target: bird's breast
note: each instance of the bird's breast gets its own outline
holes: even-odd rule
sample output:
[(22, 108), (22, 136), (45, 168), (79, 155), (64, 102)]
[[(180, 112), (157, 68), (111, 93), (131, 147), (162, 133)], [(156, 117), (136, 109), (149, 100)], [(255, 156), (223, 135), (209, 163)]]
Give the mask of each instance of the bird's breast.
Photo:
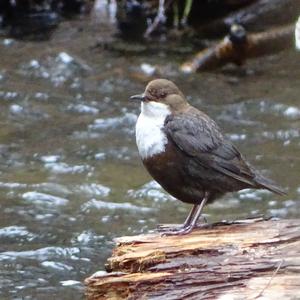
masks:
[(165, 117), (158, 117), (148, 116), (142, 113), (141, 113), (137, 121), (136, 128), (136, 141), (139, 153), (142, 159), (149, 158), (157, 154), (164, 152), (168, 141), (166, 134), (163, 132), (163, 128), (165, 119)]

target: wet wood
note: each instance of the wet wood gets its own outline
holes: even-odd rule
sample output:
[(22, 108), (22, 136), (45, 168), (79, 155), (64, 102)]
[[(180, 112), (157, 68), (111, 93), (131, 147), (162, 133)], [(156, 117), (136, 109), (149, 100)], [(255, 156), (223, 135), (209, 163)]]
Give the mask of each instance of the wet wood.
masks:
[(188, 73), (204, 70), (211, 70), (229, 63), (233, 63), (239, 65), (243, 64), (247, 59), (264, 55), (271, 54), (292, 46), (294, 42), (294, 26), (293, 24), (272, 29), (264, 32), (252, 34), (246, 34), (245, 38), (243, 42), (234, 42), (227, 36), (219, 43), (198, 53), (190, 60), (182, 64), (180, 68), (183, 72)]
[(224, 222), (197, 229), (188, 235), (163, 237), (156, 233), (120, 238), (116, 240), (117, 246), (113, 251), (113, 255), (108, 260), (106, 266), (108, 273), (95, 274), (84, 281), (87, 286), (86, 294), (88, 299), (205, 299), (300, 299), (300, 220), (264, 220), (259, 218), (239, 221), (230, 223)]

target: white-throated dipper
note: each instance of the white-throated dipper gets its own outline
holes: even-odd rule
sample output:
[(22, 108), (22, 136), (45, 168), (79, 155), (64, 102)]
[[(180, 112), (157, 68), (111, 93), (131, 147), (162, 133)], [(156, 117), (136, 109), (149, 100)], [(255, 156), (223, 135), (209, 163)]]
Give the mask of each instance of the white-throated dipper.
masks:
[(214, 200), (227, 192), (237, 191), (248, 188), (265, 189), (280, 195), (285, 194), (283, 190), (270, 180), (264, 177), (247, 162), (236, 148), (221, 132), (217, 124), (207, 115), (189, 104), (183, 94), (173, 82), (165, 79), (155, 79), (148, 84), (143, 94), (131, 96), (131, 100), (141, 100), (141, 111), (136, 124), (136, 140), (139, 153), (145, 166), (154, 179), (169, 193), (177, 199), (194, 205), (184, 224), (180, 227), (164, 233), (168, 235), (187, 234), (195, 227), (205, 204)]

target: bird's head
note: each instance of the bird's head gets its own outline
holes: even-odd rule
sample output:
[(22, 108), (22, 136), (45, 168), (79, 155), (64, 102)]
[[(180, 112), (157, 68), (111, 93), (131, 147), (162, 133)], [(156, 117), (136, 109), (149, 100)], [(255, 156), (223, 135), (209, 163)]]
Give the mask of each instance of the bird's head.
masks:
[(175, 113), (180, 111), (185, 108), (188, 104), (183, 94), (174, 83), (168, 80), (164, 79), (156, 79), (150, 82), (149, 82), (143, 94), (135, 95), (130, 98), (132, 100), (138, 100), (142, 102), (142, 108), (157, 108), (166, 109), (170, 111), (171, 113)]

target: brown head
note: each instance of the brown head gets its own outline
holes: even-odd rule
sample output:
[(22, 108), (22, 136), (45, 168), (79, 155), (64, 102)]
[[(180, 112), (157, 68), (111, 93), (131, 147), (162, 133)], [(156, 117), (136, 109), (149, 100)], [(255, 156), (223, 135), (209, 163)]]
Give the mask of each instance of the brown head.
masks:
[(147, 84), (144, 94), (138, 95), (134, 95), (129, 99), (135, 100), (139, 100), (145, 103), (155, 102), (165, 104), (169, 108), (171, 112), (175, 113), (184, 110), (188, 105), (188, 104), (183, 94), (174, 83), (168, 80), (164, 79), (156, 79), (152, 81)]

